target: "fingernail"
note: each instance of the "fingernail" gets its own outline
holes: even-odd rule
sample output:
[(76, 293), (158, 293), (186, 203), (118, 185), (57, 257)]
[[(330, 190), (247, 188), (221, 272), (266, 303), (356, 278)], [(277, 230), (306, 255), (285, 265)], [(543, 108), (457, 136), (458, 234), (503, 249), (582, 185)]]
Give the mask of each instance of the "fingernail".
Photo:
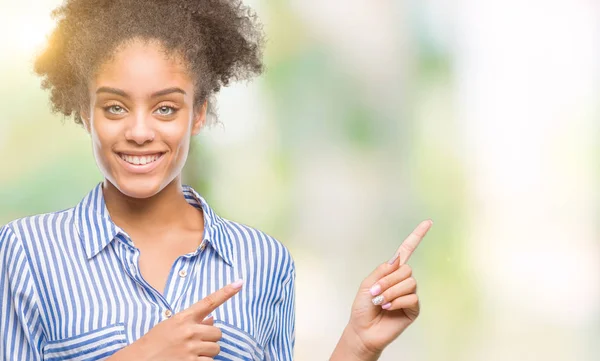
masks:
[(372, 296), (376, 296), (380, 294), (381, 292), (381, 286), (378, 284), (376, 284), (371, 287), (370, 292)]
[(244, 282), (242, 279), (240, 279), (238, 280), (231, 284), (231, 285), (234, 289), (238, 289), (242, 288), (242, 286)]
[(376, 306), (383, 304), (384, 300), (383, 296), (381, 295), (372, 299), (372, 303)]
[(386, 310), (390, 308), (391, 308), (391, 303), (387, 302), (389, 303), (387, 303), (383, 305), (382, 304), (382, 309), (386, 309)]
[(396, 260), (399, 256), (399, 254), (396, 254), (395, 256), (388, 261), (388, 264), (392, 265)]

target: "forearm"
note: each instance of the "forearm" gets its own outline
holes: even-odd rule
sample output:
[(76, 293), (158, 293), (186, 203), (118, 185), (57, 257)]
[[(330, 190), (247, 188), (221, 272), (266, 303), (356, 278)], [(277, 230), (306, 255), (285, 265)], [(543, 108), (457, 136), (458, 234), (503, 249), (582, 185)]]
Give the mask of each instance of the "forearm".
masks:
[(373, 352), (361, 346), (362, 344), (357, 335), (347, 326), (344, 331), (336, 347), (331, 356), (330, 361), (377, 361), (382, 354), (379, 352)]
[(133, 360), (142, 361), (147, 359), (142, 353), (139, 346), (139, 340), (123, 348), (106, 359), (106, 361), (128, 361)]

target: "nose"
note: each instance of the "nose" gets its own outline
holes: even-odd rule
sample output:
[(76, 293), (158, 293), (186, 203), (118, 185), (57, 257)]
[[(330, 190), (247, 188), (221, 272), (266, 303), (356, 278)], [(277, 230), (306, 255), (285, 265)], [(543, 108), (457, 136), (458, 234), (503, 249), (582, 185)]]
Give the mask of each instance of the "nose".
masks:
[(135, 142), (140, 145), (153, 141), (155, 137), (155, 133), (151, 125), (151, 120), (142, 113), (138, 113), (135, 117), (131, 117), (131, 121), (126, 130), (125, 134), (125, 138), (129, 141)]

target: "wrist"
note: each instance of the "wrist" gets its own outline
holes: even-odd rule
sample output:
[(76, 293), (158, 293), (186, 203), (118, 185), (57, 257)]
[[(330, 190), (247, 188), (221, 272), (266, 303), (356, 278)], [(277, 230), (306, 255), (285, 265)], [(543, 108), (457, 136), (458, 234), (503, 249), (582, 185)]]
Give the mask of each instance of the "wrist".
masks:
[(370, 350), (364, 343), (352, 328), (350, 325), (347, 325), (331, 357), (330, 361), (377, 361), (381, 355), (381, 351)]
[(140, 343), (140, 341), (143, 342), (143, 340), (141, 339), (121, 349), (107, 359), (107, 361), (127, 361), (135, 359), (135, 360), (144, 361), (148, 360), (147, 355), (143, 352), (144, 348)]

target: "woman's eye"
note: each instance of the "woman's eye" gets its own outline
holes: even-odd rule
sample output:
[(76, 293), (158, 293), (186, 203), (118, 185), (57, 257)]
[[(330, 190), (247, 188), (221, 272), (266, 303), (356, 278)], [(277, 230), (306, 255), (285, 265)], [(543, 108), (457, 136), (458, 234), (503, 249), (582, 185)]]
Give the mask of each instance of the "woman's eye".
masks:
[(168, 106), (162, 106), (157, 109), (157, 112), (162, 116), (168, 116), (173, 115), (176, 111), (177, 110), (172, 107)]
[(122, 114), (125, 111), (124, 108), (118, 105), (113, 105), (105, 108), (105, 110), (113, 114), (118, 115)]

